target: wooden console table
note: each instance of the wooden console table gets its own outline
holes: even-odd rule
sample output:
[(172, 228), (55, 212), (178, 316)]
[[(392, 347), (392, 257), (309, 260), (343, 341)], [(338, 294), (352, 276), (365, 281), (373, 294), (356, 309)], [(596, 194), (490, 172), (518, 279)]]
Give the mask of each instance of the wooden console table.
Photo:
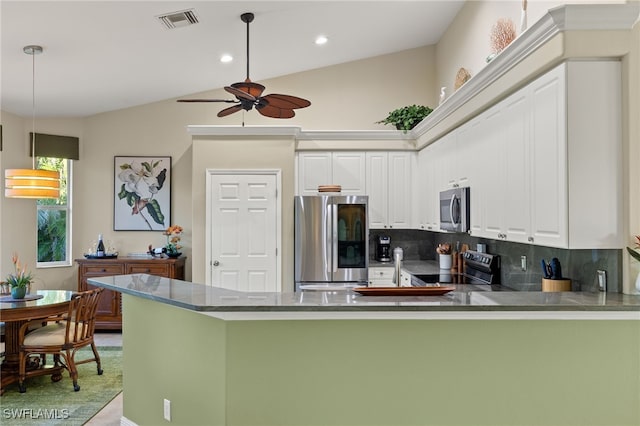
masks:
[[(176, 279), (184, 280), (185, 272), (185, 256), (177, 259), (165, 258), (145, 258), (119, 257), (114, 259), (75, 259), (79, 265), (78, 276), (78, 291), (85, 291), (95, 287), (87, 283), (87, 279), (102, 276), (130, 274), (142, 273)], [(122, 330), (122, 317), (121, 296), (119, 292), (105, 290), (102, 295), (97, 308), (96, 325), (96, 330)]]

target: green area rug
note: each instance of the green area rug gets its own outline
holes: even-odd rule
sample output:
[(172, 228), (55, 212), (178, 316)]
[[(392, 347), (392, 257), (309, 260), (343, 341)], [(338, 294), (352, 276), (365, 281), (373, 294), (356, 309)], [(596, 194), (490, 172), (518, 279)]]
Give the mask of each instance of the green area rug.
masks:
[[(49, 376), (34, 377), (25, 382), (27, 391), (23, 394), (19, 393), (17, 383), (9, 386), (0, 400), (0, 424), (5, 425), (51, 426), (56, 425), (64, 426), (83, 425), (122, 391), (122, 347), (97, 347), (104, 371), (102, 375), (97, 375), (95, 362), (84, 364), (78, 366), (78, 382), (81, 390), (74, 392), (71, 379), (67, 371), (63, 371), (63, 378), (58, 382), (52, 382)], [(91, 358), (91, 348), (84, 348), (75, 355), (77, 360)], [(51, 355), (47, 360), (51, 363)]]

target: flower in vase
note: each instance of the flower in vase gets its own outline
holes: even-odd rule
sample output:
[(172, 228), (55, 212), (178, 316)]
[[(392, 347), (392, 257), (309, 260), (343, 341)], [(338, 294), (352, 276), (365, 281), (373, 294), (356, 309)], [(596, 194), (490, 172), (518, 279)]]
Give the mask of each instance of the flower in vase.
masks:
[(14, 272), (7, 276), (6, 281), (10, 286), (12, 288), (24, 288), (28, 286), (31, 282), (33, 278), (32, 274), (26, 270), (26, 264), (21, 266), (17, 253), (12, 254), (12, 262), (14, 266)]
[(166, 229), (163, 233), (167, 238), (167, 242), (165, 246), (166, 252), (168, 254), (177, 254), (182, 247), (179, 243), (180, 242), (183, 229), (180, 225), (172, 225)]

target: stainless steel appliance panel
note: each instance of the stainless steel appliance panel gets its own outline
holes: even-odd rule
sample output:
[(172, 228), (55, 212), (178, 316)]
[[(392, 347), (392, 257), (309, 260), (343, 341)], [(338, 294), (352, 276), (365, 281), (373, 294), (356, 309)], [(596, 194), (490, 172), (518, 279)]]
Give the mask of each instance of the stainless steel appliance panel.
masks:
[(295, 198), (295, 242), (294, 246), (295, 252), (295, 282), (332, 282), (332, 254), (333, 235), (332, 222), (333, 210), (328, 196), (303, 196)]
[(470, 225), (470, 196), (468, 187), (462, 187), (440, 192), (439, 203), (440, 201), (440, 229), (452, 232), (468, 232)]
[(295, 251), (294, 276), (296, 283), (351, 283), (356, 282), (365, 284), (368, 280), (368, 219), (367, 208), (368, 196), (297, 196), (295, 200)]

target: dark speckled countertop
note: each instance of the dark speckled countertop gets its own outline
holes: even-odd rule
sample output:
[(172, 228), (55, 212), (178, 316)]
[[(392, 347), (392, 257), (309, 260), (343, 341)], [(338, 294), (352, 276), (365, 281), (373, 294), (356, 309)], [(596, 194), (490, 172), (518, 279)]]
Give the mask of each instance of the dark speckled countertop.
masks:
[(572, 292), (558, 293), (507, 291), (499, 286), (454, 285), (454, 290), (442, 296), (363, 296), (352, 290), (316, 291), (307, 291), (292, 293), (248, 293), (144, 274), (132, 274), (107, 277), (89, 278), (88, 283), (127, 294), (227, 319), (283, 319), (295, 317), (320, 319), (347, 318), (443, 318), (472, 318), (505, 318), (526, 319), (530, 318), (561, 319), (581, 318), (596, 319), (627, 319), (640, 320), (640, 296), (605, 293)]

